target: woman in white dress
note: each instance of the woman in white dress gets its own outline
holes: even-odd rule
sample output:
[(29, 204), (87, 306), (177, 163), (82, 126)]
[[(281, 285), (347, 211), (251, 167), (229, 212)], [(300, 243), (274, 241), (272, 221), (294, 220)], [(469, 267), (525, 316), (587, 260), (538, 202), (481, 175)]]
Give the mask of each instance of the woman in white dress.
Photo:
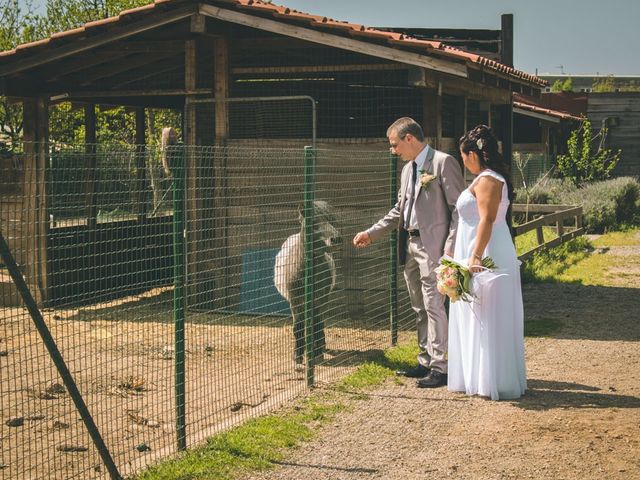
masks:
[[(509, 208), (513, 195), (507, 168), (503, 163), (495, 136), (488, 126), (479, 125), (460, 138), (460, 150), (465, 166), (476, 178), (460, 196), (457, 202), (459, 221), (453, 259), (468, 263), (472, 276), (471, 288), (474, 297), (471, 302), (458, 301), (451, 304), (449, 324), (448, 377), (448, 389), (491, 398), (493, 400), (518, 398), (526, 391), (526, 378), (524, 352), (523, 309), (519, 265), (508, 222)], [(498, 268), (488, 273), (481, 265), (481, 259), (487, 256), (493, 259)]]

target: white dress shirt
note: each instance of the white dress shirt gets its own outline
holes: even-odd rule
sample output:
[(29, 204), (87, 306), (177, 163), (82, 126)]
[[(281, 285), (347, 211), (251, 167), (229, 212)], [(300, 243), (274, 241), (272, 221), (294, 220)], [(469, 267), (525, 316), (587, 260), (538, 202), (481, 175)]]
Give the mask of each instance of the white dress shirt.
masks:
[[(416, 183), (414, 191), (414, 195), (418, 195), (420, 184), (420, 170), (424, 170), (425, 163), (430, 146), (426, 145), (424, 149), (419, 153), (413, 161), (417, 164), (417, 172), (415, 181)], [(415, 211), (415, 198), (413, 204), (410, 214), (409, 230), (416, 230), (419, 228), (417, 218)], [(411, 189), (409, 184), (408, 186), (404, 206), (405, 211), (404, 212), (403, 218), (407, 218), (407, 211), (411, 202)]]

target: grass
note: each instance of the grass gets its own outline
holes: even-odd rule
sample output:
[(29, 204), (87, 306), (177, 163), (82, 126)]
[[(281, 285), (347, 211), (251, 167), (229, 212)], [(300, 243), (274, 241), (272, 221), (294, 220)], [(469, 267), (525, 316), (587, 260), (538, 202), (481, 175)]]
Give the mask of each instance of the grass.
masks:
[(390, 377), (396, 378), (394, 373), (396, 370), (405, 369), (415, 366), (415, 360), (419, 352), (417, 342), (404, 345), (400, 345), (386, 350), (377, 358), (358, 367), (356, 371), (338, 382), (337, 387), (338, 391), (343, 391), (362, 390), (379, 385), (386, 379)]
[(572, 267), (578, 264), (589, 256), (593, 250), (593, 246), (589, 240), (585, 237), (578, 237), (549, 250), (543, 250), (533, 255), (523, 266), (521, 271), (523, 282), (557, 281), (561, 281), (561, 275)]
[[(625, 276), (629, 276), (631, 280), (635, 280), (635, 274), (626, 274), (622, 271), (631, 264), (636, 264), (640, 262), (639, 258), (610, 254), (604, 255), (608, 248), (631, 246), (640, 246), (640, 229), (635, 228), (622, 231), (611, 232), (601, 236), (592, 242), (585, 237), (579, 237), (551, 250), (538, 253), (523, 266), (523, 281), (541, 281), (571, 283), (586, 285), (613, 286), (624, 281)], [(610, 273), (615, 270), (614, 274)]]
[(601, 236), (594, 241), (594, 245), (598, 247), (617, 246), (640, 246), (640, 229), (636, 228), (631, 228), (620, 231), (610, 232)]
[[(362, 398), (367, 389), (380, 385), (385, 379), (394, 376), (394, 370), (414, 365), (418, 349), (417, 344), (394, 347), (387, 350), (377, 359), (359, 366), (355, 372), (341, 380), (335, 387), (335, 392), (313, 394), (286, 411), (250, 420), (242, 425), (212, 437), (204, 446), (187, 451), (175, 458), (163, 462), (138, 475), (137, 480), (231, 480), (241, 478), (249, 472), (271, 468), (284, 457), (288, 449), (294, 448), (314, 437), (318, 427), (331, 421), (339, 413), (350, 408), (347, 400)], [(347, 398), (345, 392), (350, 394)]]
[(346, 409), (347, 405), (333, 394), (316, 394), (300, 402), (294, 407), (284, 412), (253, 419), (240, 426), (212, 437), (204, 446), (190, 450), (173, 459), (164, 462), (149, 469), (136, 478), (140, 480), (229, 480), (239, 478), (244, 473), (271, 468), (275, 462), (283, 459), (286, 449), (295, 447), (313, 438), (317, 425), (327, 423), (338, 413)]
[[(535, 230), (533, 230), (517, 236), (515, 242), (518, 255), (520, 255), (533, 249), (538, 246), (537, 235)], [(544, 241), (547, 242), (555, 238), (557, 238), (557, 234), (555, 228), (551, 227), (542, 227)]]

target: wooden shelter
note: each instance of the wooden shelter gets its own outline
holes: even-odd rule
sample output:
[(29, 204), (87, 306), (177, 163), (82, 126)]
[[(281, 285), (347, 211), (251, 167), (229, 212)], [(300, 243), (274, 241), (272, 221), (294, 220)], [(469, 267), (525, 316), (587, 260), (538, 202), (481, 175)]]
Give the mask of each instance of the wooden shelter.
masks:
[[(101, 104), (129, 106), (137, 110), (136, 144), (145, 145), (144, 108), (169, 108), (183, 110), (183, 142), (188, 145), (231, 145), (254, 144), (258, 134), (246, 126), (250, 113), (238, 118), (230, 107), (236, 98), (309, 97), (316, 109), (313, 136), (318, 147), (386, 150), (385, 128), (397, 117), (409, 115), (421, 122), (432, 146), (455, 153), (457, 138), (470, 126), (482, 122), (493, 126), (500, 138), (505, 157), (511, 157), (513, 126), (512, 96), (514, 92), (537, 98), (547, 82), (488, 58), (434, 41), (317, 16), (255, 0), (157, 0), (156, 2), (0, 53), (0, 94), (22, 102), (24, 109), (25, 160), (22, 191), (24, 201), (23, 238), (35, 239), (22, 262), (41, 302), (51, 298), (51, 264), (47, 251), (50, 238), (45, 180), (48, 134), (48, 106), (59, 101), (84, 105), (87, 152), (95, 141), (95, 107)], [(217, 227), (216, 221), (198, 216), (215, 199), (205, 198), (215, 186), (199, 185), (199, 156), (187, 156), (189, 219), (195, 232)], [(280, 127), (263, 134), (260, 140), (279, 147), (309, 145), (312, 134), (296, 132), (277, 115), (269, 117), (269, 128)], [(96, 228), (95, 206), (88, 204), (86, 228)], [(198, 256), (198, 247), (189, 254)], [(86, 198), (92, 198), (89, 185)]]

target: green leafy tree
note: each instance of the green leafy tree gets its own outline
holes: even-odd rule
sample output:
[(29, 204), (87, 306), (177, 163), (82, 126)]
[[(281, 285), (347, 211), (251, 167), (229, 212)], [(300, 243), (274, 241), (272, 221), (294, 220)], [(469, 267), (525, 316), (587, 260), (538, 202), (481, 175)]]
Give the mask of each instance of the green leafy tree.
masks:
[[(28, 0), (22, 4), (16, 0), (0, 0), (0, 51), (10, 50), (17, 45), (37, 39), (37, 30), (34, 26), (37, 18), (33, 13), (32, 0)], [(11, 150), (17, 147), (22, 136), (23, 122), (22, 109), (20, 105), (11, 102), (8, 98), (0, 96), (0, 141), (6, 142)]]
[[(24, 2), (17, 0), (0, 0), (0, 51), (9, 50), (20, 44), (48, 37), (54, 33), (75, 28), (87, 22), (115, 15), (124, 10), (147, 4), (149, 0), (47, 0), (44, 15), (35, 15), (31, 0)], [(50, 106), (49, 110), (50, 140), (54, 143), (76, 145), (84, 143), (84, 116), (83, 109), (74, 108), (70, 103), (63, 103)], [(122, 106), (114, 109), (100, 110), (96, 114), (97, 142), (102, 143), (111, 143), (132, 144), (135, 140), (134, 115)], [(19, 145), (23, 131), (22, 108), (20, 104), (12, 103), (6, 97), (0, 97), (0, 141), (5, 140), (10, 146)], [(166, 110), (148, 112), (147, 123), (148, 143), (159, 145), (162, 127), (170, 126), (180, 132), (180, 113)]]
[(619, 90), (622, 92), (640, 92), (640, 87), (635, 80), (632, 80), (628, 83), (620, 86)]
[(555, 81), (551, 88), (551, 92), (569, 92), (573, 91), (573, 81), (571, 77), (564, 80), (559, 79)]
[(612, 75), (605, 78), (599, 79), (594, 82), (592, 86), (592, 91), (598, 93), (615, 92), (616, 88), (614, 77)]
[(576, 185), (581, 185), (586, 182), (603, 180), (608, 178), (620, 159), (621, 149), (614, 153), (611, 149), (603, 148), (608, 130), (604, 127), (595, 135), (593, 135), (590, 121), (585, 118), (580, 127), (571, 133), (567, 143), (567, 153), (557, 157), (557, 169), (561, 176), (571, 181)]

